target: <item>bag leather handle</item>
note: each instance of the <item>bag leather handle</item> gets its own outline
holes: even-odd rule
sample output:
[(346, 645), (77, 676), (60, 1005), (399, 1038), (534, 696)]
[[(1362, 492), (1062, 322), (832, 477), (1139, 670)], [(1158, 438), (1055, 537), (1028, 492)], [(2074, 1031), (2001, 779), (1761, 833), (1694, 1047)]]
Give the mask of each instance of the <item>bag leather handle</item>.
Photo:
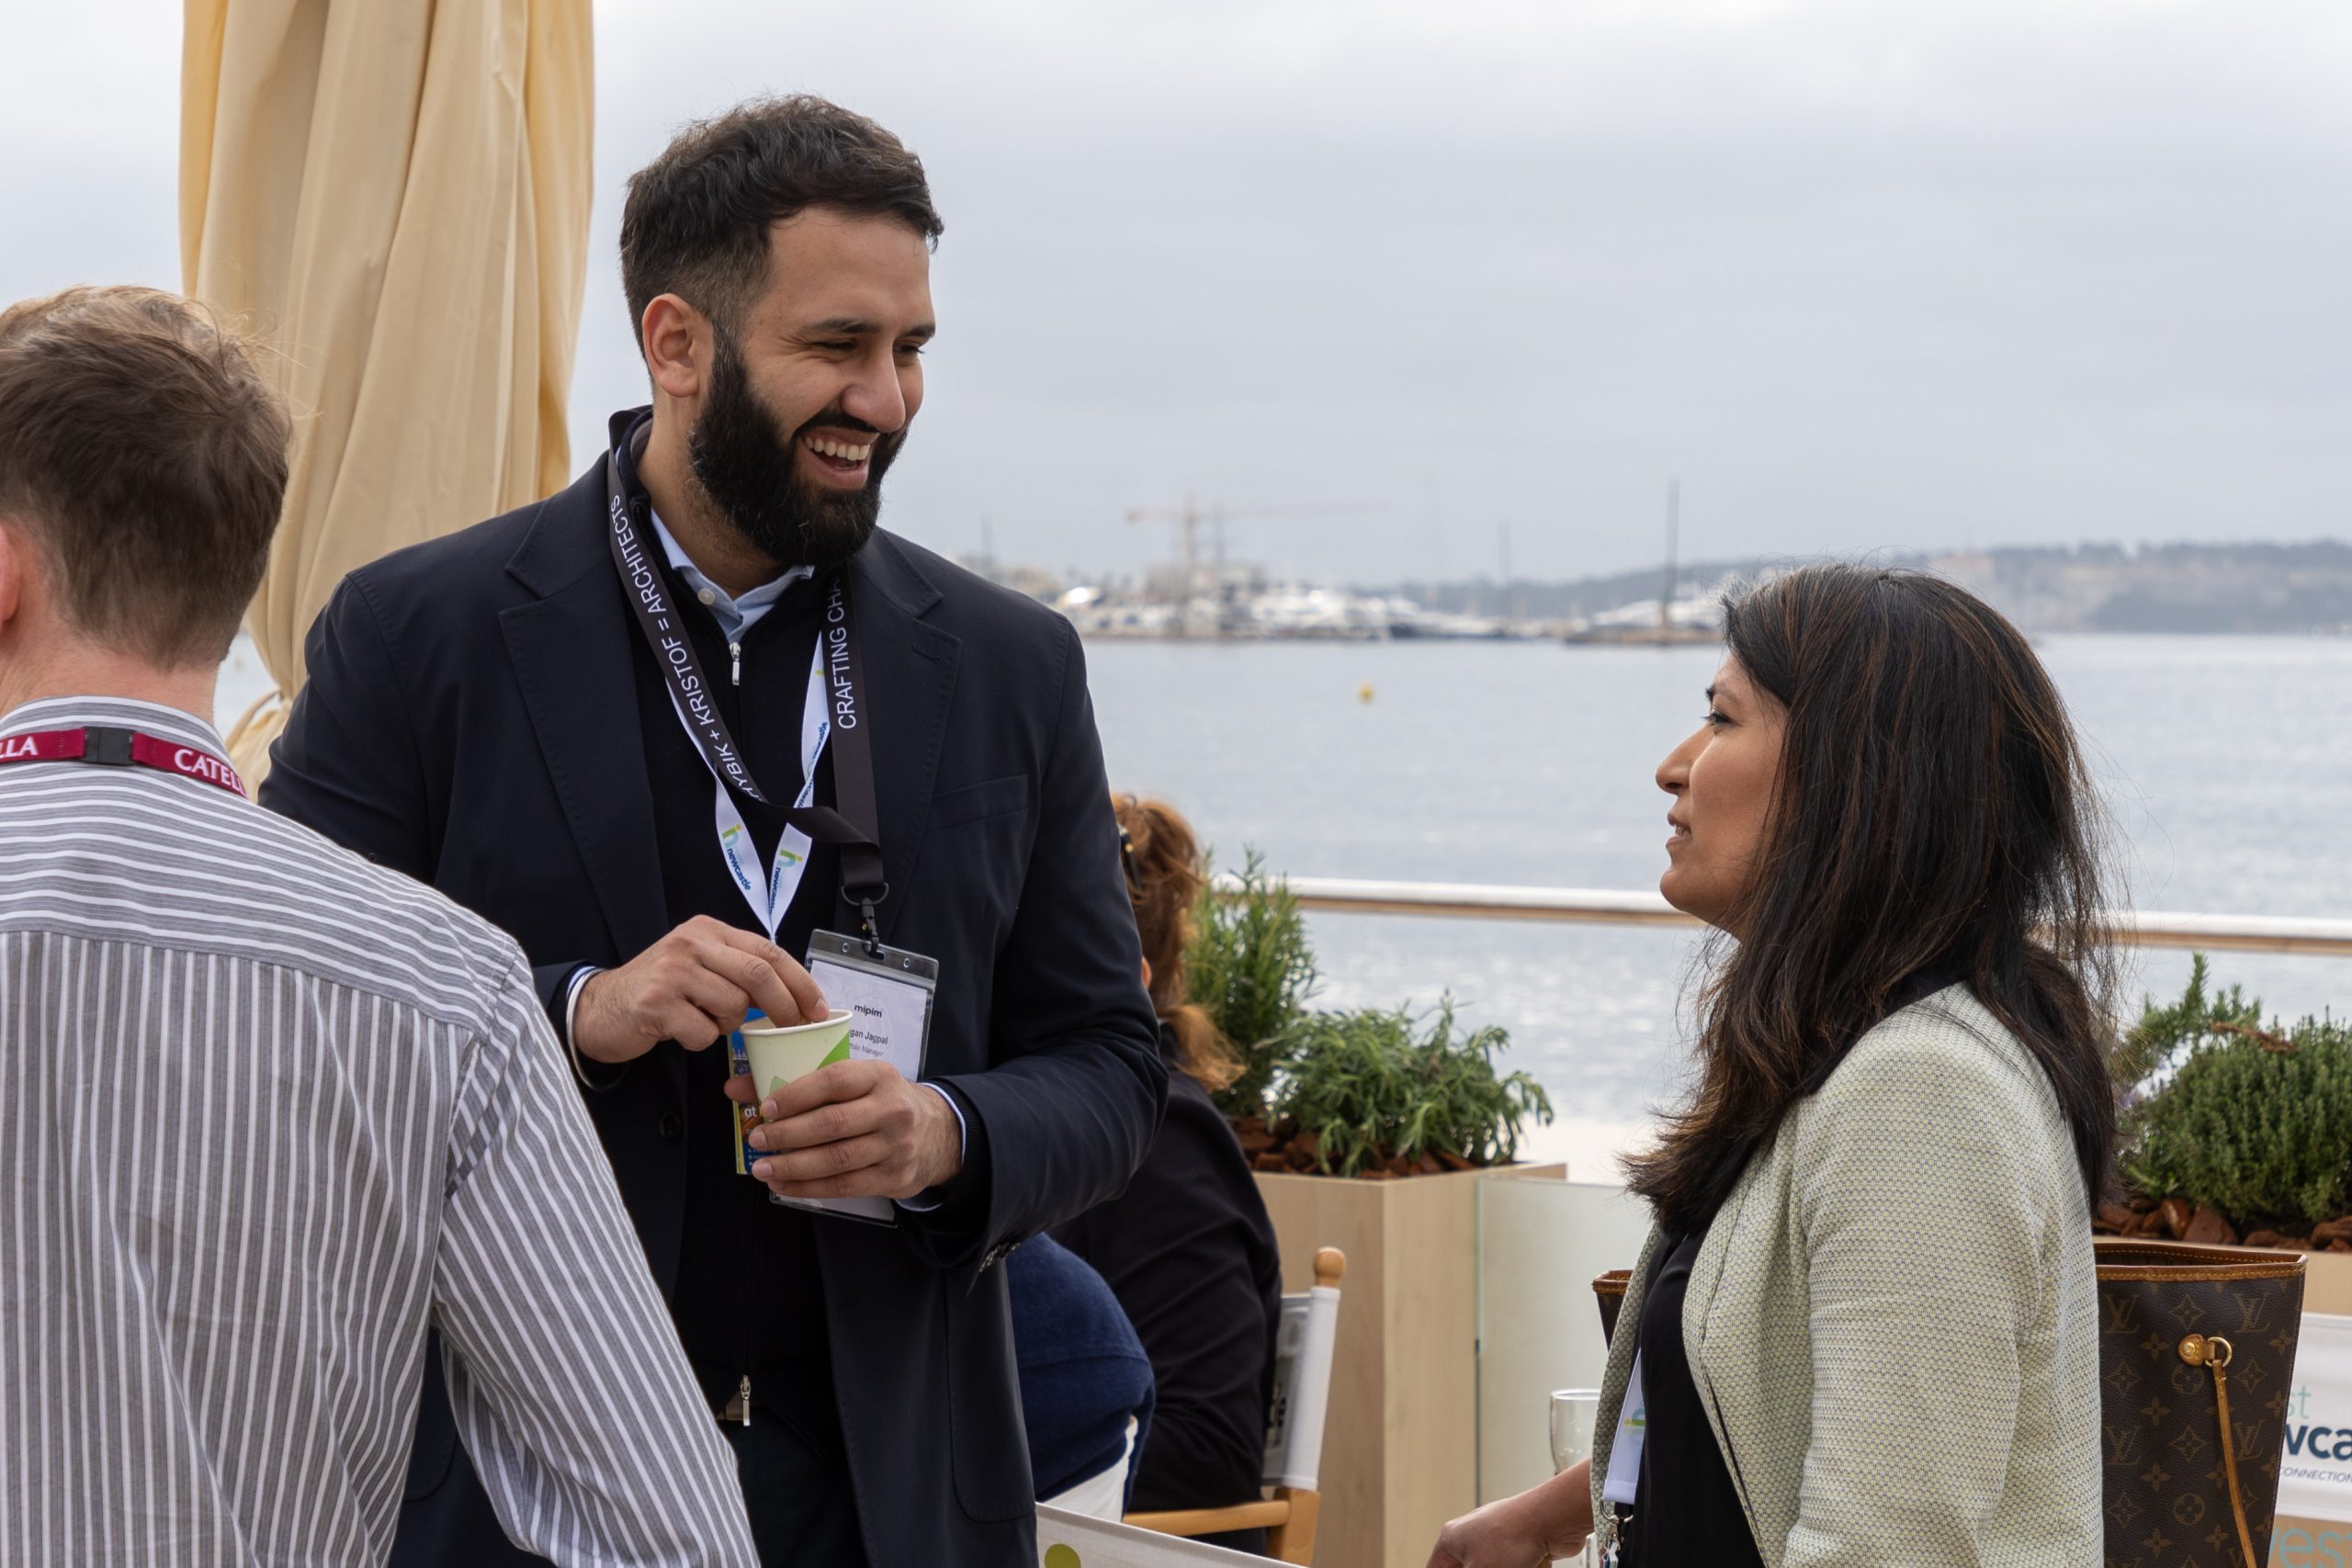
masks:
[(2220, 1429), (2224, 1473), (2237, 1532), (2247, 1568), (2264, 1568), (2256, 1557), (2243, 1499), (2228, 1405), (2226, 1369), (2233, 1356), (2233, 1346), (2226, 1338), (2192, 1333), (2184, 1337), (2177, 1348), (2180, 1357), (2191, 1366), (2202, 1366), (2211, 1372)]

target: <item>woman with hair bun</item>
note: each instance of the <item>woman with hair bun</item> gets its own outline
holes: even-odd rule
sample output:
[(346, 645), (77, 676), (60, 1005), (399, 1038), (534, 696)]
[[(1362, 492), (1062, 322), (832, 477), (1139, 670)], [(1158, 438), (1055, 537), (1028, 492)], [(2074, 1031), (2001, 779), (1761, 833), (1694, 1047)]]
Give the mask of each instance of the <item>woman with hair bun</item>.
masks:
[(1928, 574), (1830, 564), (1792, 571), (1727, 603), (1726, 649), (1702, 725), (1657, 770), (1672, 830), (1661, 892), (1719, 933), (1700, 1005), (1695, 1085), (1631, 1174), (1657, 1220), (1614, 1329), (1592, 1461), (1446, 1526), (1430, 1568), (1527, 1568), (1615, 1536), (1626, 1568), (2080, 1568), (2102, 1560), (2098, 1333), (2090, 1213), (2108, 1179), (2115, 1120), (2103, 1049), (2108, 987), (2091, 784), (2064, 704), (2022, 636), (1965, 590)]
[[(1052, 1235), (1102, 1274), (1125, 1310), (1153, 1366), (1159, 1398), (1136, 1478), (1131, 1506), (1146, 1511), (1216, 1507), (1259, 1500), (1281, 1290), (1279, 1254), (1270, 1219), (1240, 1145), (1210, 1096), (1238, 1076), (1238, 1065), (1205, 1011), (1186, 999), (1184, 959), (1195, 906), (1207, 879), (1196, 840), (1182, 818), (1164, 803), (1123, 795), (1114, 798), (1127, 882), (1141, 939), (1145, 982), (1161, 1022), (1161, 1046), (1170, 1068), (1169, 1109), (1153, 1145), (1124, 1195), (1058, 1227)], [(1244, 1550), (1263, 1551), (1262, 1530), (1206, 1539)]]

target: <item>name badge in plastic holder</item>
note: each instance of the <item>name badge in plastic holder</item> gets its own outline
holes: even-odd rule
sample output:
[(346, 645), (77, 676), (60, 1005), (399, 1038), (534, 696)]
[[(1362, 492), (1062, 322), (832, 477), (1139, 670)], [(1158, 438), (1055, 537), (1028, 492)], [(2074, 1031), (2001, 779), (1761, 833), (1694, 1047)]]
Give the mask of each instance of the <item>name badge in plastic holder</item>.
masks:
[[(852, 1014), (848, 1042), (851, 1058), (888, 1062), (909, 1082), (920, 1081), (927, 1058), (928, 1033), (939, 976), (938, 961), (911, 952), (870, 944), (863, 936), (820, 931), (811, 934), (806, 966), (831, 1007)], [(883, 1224), (896, 1224), (895, 1205), (887, 1198), (789, 1200), (771, 1194), (771, 1201)]]
[(1642, 1453), (1645, 1439), (1645, 1412), (1640, 1356), (1637, 1351), (1624, 1393), (1602, 1493), (1604, 1500), (1630, 1506), (1635, 1503)]

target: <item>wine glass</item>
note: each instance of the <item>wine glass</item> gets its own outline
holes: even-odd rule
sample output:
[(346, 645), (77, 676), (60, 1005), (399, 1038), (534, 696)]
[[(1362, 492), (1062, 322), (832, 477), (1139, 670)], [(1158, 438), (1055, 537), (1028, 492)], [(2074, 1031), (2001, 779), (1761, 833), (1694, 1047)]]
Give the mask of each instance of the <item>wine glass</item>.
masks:
[[(1594, 1427), (1600, 1405), (1600, 1391), (1592, 1389), (1566, 1389), (1553, 1392), (1550, 1396), (1550, 1441), (1556, 1474), (1592, 1458)], [(1600, 1561), (1595, 1545), (1589, 1540), (1582, 1552), (1571, 1560), (1589, 1568), (1598, 1568)]]

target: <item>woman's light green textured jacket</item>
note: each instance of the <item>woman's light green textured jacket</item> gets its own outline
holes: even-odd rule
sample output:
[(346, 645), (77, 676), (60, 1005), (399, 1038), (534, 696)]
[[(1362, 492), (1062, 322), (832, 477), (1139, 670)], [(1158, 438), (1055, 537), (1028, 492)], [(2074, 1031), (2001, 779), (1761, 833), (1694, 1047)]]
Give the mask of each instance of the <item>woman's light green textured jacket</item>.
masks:
[[(1962, 985), (1896, 1012), (1860, 1040), (1820, 1091), (1799, 1104), (1757, 1156), (1713, 1224), (1690, 1279), (1682, 1327), (1690, 1366), (1768, 1568), (2096, 1568), (2102, 1557), (2097, 1303), (2088, 1201), (2068, 1130), (2046, 1076), (2022, 1044)], [(1596, 1516), (1633, 1357), (1654, 1232), (1624, 1300), (1605, 1376), (1593, 1468)]]

